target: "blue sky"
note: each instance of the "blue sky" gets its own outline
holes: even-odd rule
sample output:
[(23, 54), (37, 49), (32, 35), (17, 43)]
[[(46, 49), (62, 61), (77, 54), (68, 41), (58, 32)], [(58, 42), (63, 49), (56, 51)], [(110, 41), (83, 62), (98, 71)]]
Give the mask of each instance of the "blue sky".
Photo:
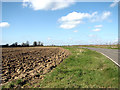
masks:
[(20, 44), (23, 42), (29, 41), (31, 45), (33, 41), (40, 41), (47, 45), (55, 44), (56, 45), (70, 45), (91, 44), (102, 44), (111, 42), (112, 43), (117, 42), (118, 36), (118, 6), (109, 6), (114, 3), (108, 2), (84, 2), (86, 3), (81, 2), (62, 4), (57, 5), (45, 3), (46, 4), (42, 7), (41, 8), (39, 4), (32, 2), (31, 3), (31, 4), (19, 2), (13, 2), (5, 3), (5, 1), (2, 5), (2, 20), (3, 24), (0, 25), (2, 28), (2, 44), (7, 44), (5, 43), (11, 44), (15, 42), (17, 42)]

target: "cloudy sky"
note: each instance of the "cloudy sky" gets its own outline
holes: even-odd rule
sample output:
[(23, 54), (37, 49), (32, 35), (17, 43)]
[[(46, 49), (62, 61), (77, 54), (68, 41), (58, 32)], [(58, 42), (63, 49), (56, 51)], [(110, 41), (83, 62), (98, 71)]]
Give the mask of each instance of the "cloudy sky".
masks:
[(69, 45), (90, 44), (100, 44), (117, 42), (118, 36), (118, 6), (116, 2), (112, 3), (113, 2), (74, 2), (74, 0), (63, 0), (54, 0), (58, 2), (52, 2), (49, 0), (44, 0), (44, 2), (40, 0), (24, 0), (24, 2), (6, 2), (2, 3), (2, 21), (0, 24), (0, 28), (2, 28), (2, 44), (7, 44), (5, 43), (11, 44), (15, 42), (17, 42), (20, 44), (23, 42), (29, 41), (31, 45), (33, 41), (42, 41), (45, 45), (49, 45), (53, 44), (58, 45)]

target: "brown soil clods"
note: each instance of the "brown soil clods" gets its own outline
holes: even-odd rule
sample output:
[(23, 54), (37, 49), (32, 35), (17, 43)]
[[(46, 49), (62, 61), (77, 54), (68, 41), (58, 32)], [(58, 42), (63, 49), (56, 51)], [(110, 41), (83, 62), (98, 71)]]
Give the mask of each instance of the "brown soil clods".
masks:
[(37, 47), (39, 48), (3, 48), (2, 53), (2, 84), (6, 83), (13, 80), (21, 79), (25, 81), (30, 82), (30, 81), (36, 79), (40, 79), (38, 78), (42, 79), (42, 75), (43, 75), (49, 72), (50, 71), (63, 61), (63, 59), (67, 57), (69, 55), (69, 51), (66, 50), (62, 48), (50, 48), (52, 47), (48, 48), (49, 47), (45, 48), (41, 48)]

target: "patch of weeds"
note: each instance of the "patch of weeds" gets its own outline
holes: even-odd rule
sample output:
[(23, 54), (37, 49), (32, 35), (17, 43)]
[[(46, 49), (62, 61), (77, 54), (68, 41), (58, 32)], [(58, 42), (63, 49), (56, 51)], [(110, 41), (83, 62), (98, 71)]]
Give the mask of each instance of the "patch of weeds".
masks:
[(14, 83), (10, 83), (9, 86), (9, 88), (13, 88), (15, 86)]
[(26, 84), (27, 80), (23, 80), (19, 79), (16, 81), (16, 84), (22, 86)]
[(21, 85), (22, 84), (22, 80), (20, 79), (16, 81), (17, 85)]
[[(108, 75), (107, 76), (111, 78), (117, 76), (118, 74), (118, 72), (115, 72), (117, 71), (112, 68), (106, 68), (104, 71), (106, 72), (104, 73)], [(113, 73), (108, 73), (108, 72), (112, 72)]]
[(59, 73), (61, 73), (65, 74), (69, 72), (70, 71), (64, 70), (59, 70)]
[(103, 68), (103, 63), (99, 63), (98, 69), (99, 68)]
[[(31, 88), (35, 88), (33, 86)], [(36, 89), (34, 89), (34, 90), (35, 90)]]
[(83, 72), (81, 68), (78, 73), (78, 75), (80, 78), (83, 74)]
[(43, 73), (43, 71), (40, 71), (40, 73)]
[(62, 80), (64, 77), (56, 77), (56, 79)]
[(2, 88), (5, 88), (5, 85), (3, 85)]

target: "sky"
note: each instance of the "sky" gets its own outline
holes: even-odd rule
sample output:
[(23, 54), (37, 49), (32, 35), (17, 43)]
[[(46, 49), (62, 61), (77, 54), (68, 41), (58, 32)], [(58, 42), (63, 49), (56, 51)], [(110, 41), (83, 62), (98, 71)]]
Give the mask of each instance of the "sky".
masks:
[(0, 28), (2, 28), (2, 44), (7, 44), (5, 43), (11, 44), (15, 42), (17, 42), (20, 44), (24, 42), (29, 41), (31, 45), (34, 41), (40, 41), (44, 43), (44, 45), (53, 45), (51, 44), (58, 45), (70, 45), (101, 44), (112, 43), (116, 43), (118, 39), (118, 6), (116, 2), (73, 2), (75, 0), (68, 0), (72, 2), (65, 2), (64, 0), (61, 0), (61, 2), (50, 2), (49, 0), (45, 0), (46, 2), (39, 3), (38, 0), (34, 0), (28, 1), (30, 0), (24, 0), (24, 2), (3, 2), (2, 5), (2, 21), (0, 24)]

